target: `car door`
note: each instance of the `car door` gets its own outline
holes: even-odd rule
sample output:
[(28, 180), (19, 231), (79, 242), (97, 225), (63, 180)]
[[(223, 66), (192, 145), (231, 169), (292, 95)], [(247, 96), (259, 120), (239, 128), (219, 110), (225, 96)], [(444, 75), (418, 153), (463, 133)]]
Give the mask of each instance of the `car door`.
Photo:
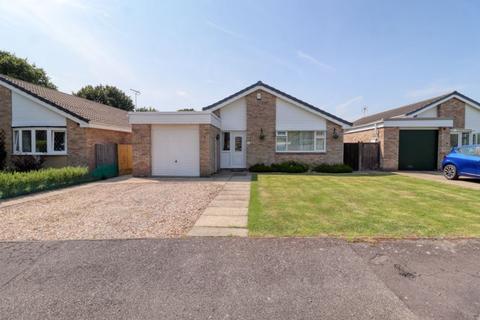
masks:
[(480, 152), (479, 147), (473, 146), (463, 146), (458, 149), (458, 169), (460, 174), (473, 175), (480, 176)]

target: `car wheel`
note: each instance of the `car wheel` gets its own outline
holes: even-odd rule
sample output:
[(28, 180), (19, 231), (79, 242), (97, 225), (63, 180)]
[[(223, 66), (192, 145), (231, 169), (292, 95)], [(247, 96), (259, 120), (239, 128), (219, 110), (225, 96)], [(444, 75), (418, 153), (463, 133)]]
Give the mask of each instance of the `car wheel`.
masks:
[(458, 179), (458, 175), (456, 166), (452, 164), (448, 164), (444, 167), (443, 172), (445, 177), (449, 180), (454, 180)]

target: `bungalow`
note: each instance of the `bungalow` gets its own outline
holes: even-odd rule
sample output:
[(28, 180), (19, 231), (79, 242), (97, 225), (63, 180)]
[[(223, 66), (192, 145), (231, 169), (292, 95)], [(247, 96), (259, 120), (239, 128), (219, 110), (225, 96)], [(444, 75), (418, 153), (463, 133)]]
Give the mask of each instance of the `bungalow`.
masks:
[(258, 163), (268, 164), (290, 160), (312, 163), (343, 163), (343, 130), (350, 127), (351, 123), (261, 82), (258, 82), (196, 112), (137, 112), (129, 113), (129, 120), (132, 127), (133, 139), (133, 175), (138, 176), (207, 176), (221, 169), (242, 169)]
[(454, 90), (454, 92), (368, 116), (354, 121), (353, 126), (345, 131), (344, 142), (380, 142), (380, 167), (385, 170), (433, 170), (440, 169), (441, 163), (445, 155), (449, 153), (452, 147), (468, 144), (480, 144), (480, 103)]
[(10, 161), (12, 156), (39, 155), (45, 157), (45, 167), (60, 167), (70, 165), (88, 166), (91, 171), (95, 168), (95, 144), (118, 143), (131, 143), (131, 128), (128, 122), (127, 112), (122, 110), (30, 83), (0, 74), (0, 130), (4, 136), (7, 155), (7, 165)]

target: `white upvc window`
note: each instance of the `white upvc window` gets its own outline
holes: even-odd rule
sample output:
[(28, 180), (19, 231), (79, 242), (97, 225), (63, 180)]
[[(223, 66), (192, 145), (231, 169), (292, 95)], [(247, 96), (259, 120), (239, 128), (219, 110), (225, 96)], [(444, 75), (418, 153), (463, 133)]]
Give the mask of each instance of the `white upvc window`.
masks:
[(276, 152), (299, 152), (303, 153), (308, 152), (317, 153), (326, 151), (326, 131), (276, 131)]
[(453, 129), (450, 133), (450, 141), (451, 147), (458, 147), (466, 145), (476, 144), (480, 144), (480, 131), (473, 131), (468, 129), (466, 130)]
[(67, 155), (67, 143), (66, 128), (21, 127), (23, 128), (13, 128), (13, 153), (19, 155)]

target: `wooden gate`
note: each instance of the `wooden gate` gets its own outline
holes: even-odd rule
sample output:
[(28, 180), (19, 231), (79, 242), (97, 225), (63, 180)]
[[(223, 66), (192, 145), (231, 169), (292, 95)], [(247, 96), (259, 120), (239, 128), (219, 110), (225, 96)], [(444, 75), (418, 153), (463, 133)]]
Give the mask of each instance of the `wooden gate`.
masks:
[(95, 170), (93, 171), (93, 175), (100, 178), (106, 178), (113, 177), (118, 175), (117, 144), (95, 144)]
[(125, 175), (130, 174), (132, 173), (133, 165), (132, 145), (130, 144), (118, 144), (117, 146), (118, 162), (118, 167), (119, 175)]
[(357, 143), (344, 143), (344, 164), (349, 165), (354, 171), (358, 171), (359, 169), (359, 144)]
[(352, 167), (353, 171), (371, 170), (375, 170), (379, 169), (380, 165), (380, 149), (378, 143), (364, 143), (361, 142), (357, 143), (344, 143), (344, 163)]

